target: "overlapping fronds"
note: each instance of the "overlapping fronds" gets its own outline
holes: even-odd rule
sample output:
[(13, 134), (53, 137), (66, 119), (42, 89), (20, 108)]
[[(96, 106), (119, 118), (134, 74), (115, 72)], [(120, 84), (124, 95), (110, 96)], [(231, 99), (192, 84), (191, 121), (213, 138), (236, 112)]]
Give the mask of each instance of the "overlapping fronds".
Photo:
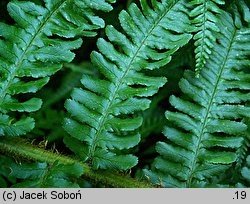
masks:
[(93, 1), (85, 0), (44, 0), (44, 7), (27, 1), (13, 1), (8, 4), (8, 11), (11, 17), (15, 20), (16, 24), (12, 26), (0, 22), (0, 136), (17, 136), (22, 135), (30, 131), (34, 126), (34, 119), (25, 116), (19, 119), (15, 119), (10, 116), (12, 112), (32, 112), (37, 110), (41, 107), (42, 101), (37, 98), (32, 98), (25, 93), (34, 93), (42, 87), (48, 82), (51, 75), (61, 68), (63, 63), (72, 61), (75, 55), (71, 50), (79, 48), (82, 42), (79, 36), (95, 36), (94, 30), (104, 26), (104, 21), (93, 13), (94, 10), (110, 11), (112, 8), (108, 2), (115, 2), (112, 0), (97, 0)]
[[(138, 144), (140, 140), (140, 136), (137, 130), (142, 125), (142, 117), (135, 114), (137, 112), (149, 108), (150, 100), (145, 98), (156, 93), (160, 87), (164, 85), (167, 80), (163, 77), (152, 77), (142, 72), (145, 70), (151, 70), (156, 69), (168, 63), (171, 59), (171, 55), (182, 46), (186, 44), (193, 36), (189, 33), (194, 30), (189, 20), (187, 7), (188, 3), (184, 0), (174, 0), (152, 1), (152, 8), (148, 5), (146, 0), (141, 0), (141, 10), (133, 2), (130, 6), (127, 11), (122, 11), (119, 16), (120, 23), (124, 33), (119, 32), (112, 26), (106, 26), (106, 32), (108, 40), (102, 38), (98, 39), (97, 45), (100, 52), (92, 52), (91, 57), (93, 62), (98, 68), (102, 75), (101, 79), (84, 75), (81, 81), (83, 87), (73, 91), (71, 99), (67, 100), (65, 106), (72, 117), (65, 119), (65, 129), (72, 136), (64, 138), (65, 144), (83, 160), (89, 162), (94, 168), (129, 169), (137, 164), (137, 158), (130, 154), (123, 153), (124, 150), (131, 148)], [(179, 19), (178, 23), (174, 19)]]
[(250, 73), (245, 71), (249, 69), (250, 33), (250, 29), (245, 27), (237, 28), (230, 14), (224, 12), (220, 17), (221, 22), (217, 25), (222, 32), (218, 36), (219, 42), (214, 44), (214, 48), (213, 53), (202, 71), (199, 79), (194, 78), (194, 73), (191, 71), (186, 71), (183, 78), (179, 84), (184, 96), (179, 98), (174, 96), (170, 97), (170, 102), (177, 112), (166, 111), (166, 118), (172, 124), (165, 128), (164, 133), (167, 138), (167, 142), (158, 142), (156, 149), (160, 155), (155, 161), (152, 171), (145, 170), (146, 175), (150, 176), (154, 183), (170, 187), (188, 187), (197, 186), (198, 183), (205, 182), (210, 178), (224, 172), (237, 158), (236, 150), (241, 147), (243, 139), (247, 136), (247, 126), (244, 122), (244, 118), (249, 118), (250, 114), (250, 107), (245, 105), (250, 99)]

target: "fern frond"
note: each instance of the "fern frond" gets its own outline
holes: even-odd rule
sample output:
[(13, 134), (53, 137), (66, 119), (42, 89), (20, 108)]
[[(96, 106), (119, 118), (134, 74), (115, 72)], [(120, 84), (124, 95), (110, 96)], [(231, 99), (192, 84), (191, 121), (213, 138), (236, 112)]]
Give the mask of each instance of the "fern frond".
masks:
[(189, 3), (194, 6), (193, 10), (191, 12), (189, 16), (193, 18), (192, 22), (197, 28), (197, 32), (194, 36), (195, 44), (196, 48), (195, 51), (196, 57), (195, 55), (196, 61), (196, 76), (199, 76), (199, 74), (201, 70), (204, 66), (209, 58), (209, 56), (213, 47), (214, 41), (216, 41), (216, 38), (214, 32), (218, 32), (220, 31), (217, 25), (218, 21), (218, 18), (216, 14), (221, 13), (221, 9), (217, 6), (226, 3), (222, 0), (194, 0)]
[[(137, 164), (137, 158), (130, 154), (116, 153), (133, 147), (139, 143), (140, 139), (140, 135), (136, 133), (142, 122), (142, 117), (133, 115), (135, 113), (147, 109), (151, 101), (145, 98), (156, 93), (160, 87), (166, 83), (165, 77), (153, 77), (141, 72), (144, 70), (151, 70), (159, 68), (169, 62), (173, 53), (188, 42), (193, 36), (187, 32), (192, 32), (193, 28), (189, 20), (187, 4), (185, 0), (164, 0), (160, 2), (152, 1), (153, 9), (147, 4), (146, 0), (141, 0), (141, 11), (133, 2), (127, 11), (122, 11), (119, 16), (120, 23), (124, 32), (122, 33), (118, 31), (112, 26), (107, 26), (106, 33), (109, 41), (100, 38), (97, 43), (100, 52), (92, 52), (91, 57), (92, 61), (103, 75), (101, 79), (85, 76), (81, 80), (83, 88), (75, 89), (72, 94), (72, 99), (67, 100), (65, 106), (72, 117), (65, 120), (65, 129), (72, 136), (64, 138), (65, 144), (83, 160), (88, 162), (95, 168), (103, 168), (120, 169), (124, 170), (129, 169)], [(116, 49), (117, 45), (121, 50)], [(176, 19), (180, 19), (177, 24)]]
[[(17, 24), (11, 26), (0, 22), (0, 117), (0, 136), (6, 135), (13, 136), (17, 136), (22, 135), (30, 131), (34, 126), (34, 120), (28, 116), (16, 121), (8, 115), (11, 112), (33, 112), (40, 108), (42, 103), (41, 99), (35, 98), (27, 99), (27, 93), (34, 93), (42, 87), (49, 81), (49, 77), (61, 68), (63, 63), (72, 61), (75, 55), (71, 50), (79, 48), (82, 42), (79, 36), (94, 36), (95, 32), (93, 30), (104, 26), (104, 21), (100, 18), (94, 15), (93, 10), (98, 10), (109, 11), (112, 9), (111, 5), (104, 0), (97, 0), (93, 1), (85, 0), (44, 0), (45, 7), (26, 1), (13, 1), (8, 4), (8, 12)], [(26, 101), (21, 101), (19, 97), (22, 94), (22, 99)], [(113, 0), (106, 0), (110, 2)]]
[(213, 53), (202, 71), (199, 80), (193, 77), (194, 73), (190, 71), (186, 71), (183, 78), (179, 84), (182, 91), (185, 95), (181, 99), (174, 96), (170, 97), (170, 102), (177, 112), (166, 111), (166, 118), (172, 125), (165, 128), (164, 133), (168, 140), (157, 144), (156, 149), (160, 155), (155, 161), (153, 171), (145, 170), (145, 173), (153, 178), (156, 183), (162, 181), (164, 186), (179, 187), (189, 187), (194, 186), (198, 183), (226, 171), (237, 158), (236, 150), (242, 145), (243, 138), (246, 134), (247, 126), (243, 119), (250, 116), (250, 109), (246, 104), (250, 99), (250, 74), (244, 71), (249, 68), (249, 64), (250, 32), (249, 28), (244, 28), (238, 29), (234, 24), (233, 20), (229, 14), (223, 13), (220, 18), (220, 23), (218, 26), (222, 33), (218, 35), (219, 42), (214, 45)]
[(79, 185), (75, 181), (75, 179), (80, 177), (83, 173), (83, 167), (79, 164), (74, 164), (68, 165), (60, 164), (59, 162), (55, 162), (51, 167), (46, 163), (33, 163), (19, 164), (15, 164), (15, 163), (10, 166), (11, 170), (11, 174), (10, 175), (16, 178), (24, 180), (21, 182), (13, 185), (12, 187), (19, 188), (55, 188), (59, 187), (66, 188), (79, 188)]

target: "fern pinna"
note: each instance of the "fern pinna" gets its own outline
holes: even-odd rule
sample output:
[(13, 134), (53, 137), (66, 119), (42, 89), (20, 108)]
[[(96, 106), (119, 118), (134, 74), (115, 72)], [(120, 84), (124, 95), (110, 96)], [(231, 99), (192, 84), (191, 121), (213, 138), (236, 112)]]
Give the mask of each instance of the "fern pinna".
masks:
[(111, 11), (112, 7), (108, 2), (115, 2), (112, 0), (102, 0), (97, 2), (85, 0), (44, 0), (45, 7), (27, 1), (13, 1), (8, 4), (8, 10), (11, 17), (15, 20), (16, 24), (12, 26), (0, 22), (0, 122), (0, 136), (16, 136), (23, 135), (33, 129), (35, 120), (30, 117), (23, 116), (19, 119), (9, 116), (16, 112), (32, 112), (37, 110), (41, 107), (42, 101), (37, 98), (28, 96), (27, 93), (35, 93), (49, 81), (49, 77), (61, 68), (63, 63), (72, 61), (75, 55), (71, 50), (79, 48), (82, 42), (79, 36), (93, 36), (96, 34), (93, 30), (104, 26), (104, 21), (100, 18), (94, 15), (93, 10)]
[[(107, 40), (100, 38), (97, 43), (100, 52), (92, 52), (91, 57), (92, 61), (98, 68), (103, 75), (102, 79), (91, 77), (84, 75), (81, 81), (84, 88), (75, 89), (72, 94), (72, 99), (67, 100), (65, 106), (72, 117), (65, 120), (65, 129), (73, 137), (65, 137), (64, 143), (84, 161), (88, 161), (94, 168), (108, 168), (125, 170), (129, 169), (137, 164), (137, 158), (130, 154), (125, 153), (125, 150), (133, 147), (140, 142), (140, 135), (137, 130), (142, 124), (142, 117), (135, 114), (136, 112), (144, 110), (149, 107), (150, 100), (145, 98), (156, 93), (160, 87), (164, 85), (167, 80), (163, 77), (154, 77), (144, 74), (142, 70), (152, 70), (164, 65), (169, 62), (173, 53), (188, 42), (192, 36), (189, 32), (193, 31), (188, 16), (187, 2), (184, 0), (175, 1), (163, 0), (162, 2), (152, 1), (152, 9), (145, 0), (141, 0), (141, 10), (133, 2), (128, 9), (128, 12), (122, 11), (119, 16), (120, 23), (125, 33), (118, 32), (113, 26), (106, 26)], [(172, 17), (180, 19), (177, 24)], [(116, 49), (117, 44), (121, 50)]]
[(202, 71), (199, 79), (195, 79), (193, 71), (186, 71), (183, 78), (179, 84), (184, 96), (179, 98), (172, 96), (170, 102), (177, 112), (167, 111), (165, 115), (170, 124), (165, 128), (164, 133), (168, 140), (157, 144), (156, 149), (160, 156), (156, 159), (151, 171), (145, 169), (145, 174), (155, 183), (170, 187), (189, 187), (206, 185), (208, 179), (225, 171), (237, 158), (236, 150), (241, 146), (243, 139), (247, 133), (247, 126), (244, 122), (244, 117), (250, 117), (250, 109), (245, 105), (250, 99), (250, 74), (245, 71), (250, 62), (249, 58), (250, 36), (250, 30), (242, 26), (239, 28), (236, 27), (232, 18), (228, 13), (223, 12), (220, 18), (220, 22), (218, 26), (221, 32), (218, 36), (219, 42), (214, 44), (213, 53)]

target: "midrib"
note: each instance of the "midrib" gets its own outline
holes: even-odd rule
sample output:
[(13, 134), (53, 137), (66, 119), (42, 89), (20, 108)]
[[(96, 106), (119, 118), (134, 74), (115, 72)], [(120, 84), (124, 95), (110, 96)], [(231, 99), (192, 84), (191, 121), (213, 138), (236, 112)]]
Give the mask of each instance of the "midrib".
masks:
[(15, 64), (14, 69), (9, 75), (4, 86), (1, 90), (0, 95), (0, 104), (3, 102), (6, 95), (9, 87), (12, 83), (16, 75), (16, 74), (24, 60), (28, 51), (32, 48), (33, 43), (37, 37), (42, 31), (46, 25), (47, 23), (54, 15), (64, 4), (67, 0), (64, 0), (57, 4), (53, 11), (48, 13), (47, 17), (45, 17), (45, 19), (39, 26), (37, 31), (30, 41), (25, 49), (22, 54), (20, 58)]
[(210, 114), (210, 111), (213, 104), (214, 103), (213, 100), (217, 92), (218, 86), (225, 67), (225, 65), (227, 61), (232, 48), (232, 45), (234, 41), (234, 39), (236, 35), (236, 29), (235, 29), (230, 42), (230, 47), (229, 45), (228, 51), (221, 66), (220, 72), (217, 78), (215, 86), (211, 97), (209, 103), (204, 120), (202, 124), (201, 130), (199, 136), (198, 134), (199, 139), (195, 150), (195, 156), (192, 162), (191, 169), (189, 172), (189, 177), (187, 181), (185, 182), (187, 185), (187, 187), (191, 187), (193, 175), (197, 161), (197, 157), (198, 157), (202, 141), (204, 136), (204, 132), (207, 125), (207, 121)]
[(98, 140), (101, 133), (103, 129), (107, 118), (109, 114), (109, 110), (112, 106), (117, 94), (120, 89), (120, 88), (123, 83), (123, 79), (125, 78), (132, 67), (132, 65), (138, 54), (145, 43), (150, 36), (153, 31), (158, 25), (161, 21), (168, 13), (179, 1), (180, 0), (176, 1), (175, 1), (173, 5), (171, 5), (168, 9), (167, 8), (163, 14), (156, 22), (149, 31), (147, 35), (144, 38), (141, 43), (138, 47), (128, 66), (126, 70), (123, 74), (117, 81), (119, 81), (118, 84), (115, 89), (111, 96), (108, 104), (102, 115), (100, 122), (97, 128), (97, 132), (94, 137), (93, 142), (90, 149), (89, 155), (89, 159), (92, 159), (94, 156), (97, 143)]
[(203, 14), (203, 18), (202, 33), (202, 41), (201, 48), (202, 46), (201, 53), (202, 62), (203, 60), (204, 47), (204, 43), (205, 41), (204, 42), (205, 36), (205, 29), (206, 25), (205, 27), (207, 19), (206, 17), (207, 5), (207, 4), (206, 0), (204, 1)]

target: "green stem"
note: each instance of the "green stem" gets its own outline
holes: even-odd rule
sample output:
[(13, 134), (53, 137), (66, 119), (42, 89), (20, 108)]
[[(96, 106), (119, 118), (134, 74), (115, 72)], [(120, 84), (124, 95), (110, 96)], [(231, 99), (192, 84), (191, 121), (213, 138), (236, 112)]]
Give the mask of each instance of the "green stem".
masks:
[(47, 150), (41, 149), (33, 145), (27, 143), (27, 141), (23, 139), (11, 137), (0, 137), (0, 152), (6, 155), (18, 158), (27, 159), (27, 160), (43, 162), (49, 163), (53, 163), (57, 160), (63, 164), (68, 165), (74, 163), (78, 163), (84, 167), (84, 173), (83, 178), (90, 181), (95, 183), (102, 184), (107, 187), (126, 188), (153, 188), (154, 186), (144, 182), (138, 181), (130, 177), (124, 176), (117, 173), (108, 171), (100, 170), (95, 170), (91, 169), (88, 165), (78, 160), (72, 158), (68, 156), (61, 155), (57, 153), (51, 152)]

